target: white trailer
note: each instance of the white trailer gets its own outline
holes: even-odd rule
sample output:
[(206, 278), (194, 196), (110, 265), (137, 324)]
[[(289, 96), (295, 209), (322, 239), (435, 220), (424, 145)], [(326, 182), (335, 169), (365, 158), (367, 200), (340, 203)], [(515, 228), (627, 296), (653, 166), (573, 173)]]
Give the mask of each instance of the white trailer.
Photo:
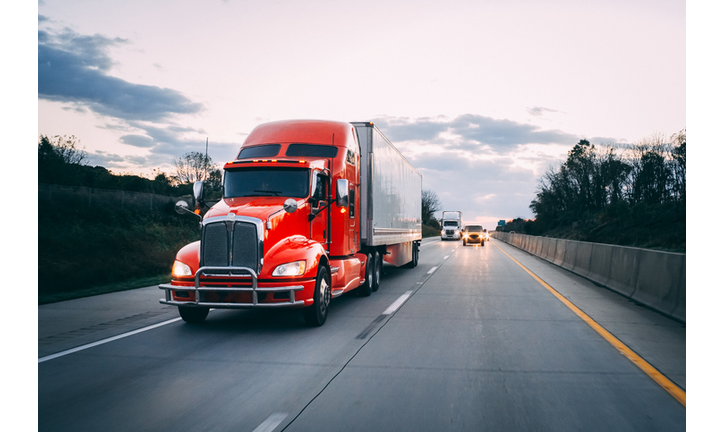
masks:
[(463, 223), (461, 211), (442, 211), (442, 223), (441, 240), (460, 240), (462, 236)]
[(360, 233), (363, 249), (381, 251), (385, 261), (396, 266), (407, 264), (414, 267), (419, 256), (419, 247), (422, 236), (422, 214), (421, 210), (422, 176), (372, 122), (352, 122), (357, 132), (361, 152), (360, 159), (361, 174), (360, 203)]

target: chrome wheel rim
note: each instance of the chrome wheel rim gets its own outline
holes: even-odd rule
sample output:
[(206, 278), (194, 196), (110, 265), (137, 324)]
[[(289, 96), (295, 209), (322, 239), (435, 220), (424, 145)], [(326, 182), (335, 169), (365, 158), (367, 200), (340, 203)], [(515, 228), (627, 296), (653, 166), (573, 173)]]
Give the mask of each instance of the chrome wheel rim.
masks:
[(320, 313), (324, 314), (331, 300), (331, 295), (328, 284), (325, 277), (321, 279), (320, 286), (320, 301), (321, 299), (320, 308)]

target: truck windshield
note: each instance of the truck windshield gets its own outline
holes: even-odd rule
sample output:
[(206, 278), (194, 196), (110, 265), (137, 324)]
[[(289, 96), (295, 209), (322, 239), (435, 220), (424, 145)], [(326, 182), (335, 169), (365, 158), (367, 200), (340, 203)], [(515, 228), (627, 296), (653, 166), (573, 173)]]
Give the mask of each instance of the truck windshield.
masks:
[(285, 168), (247, 168), (235, 170), (226, 170), (224, 178), (224, 198), (266, 196), (273, 196), (299, 198), (303, 198), (309, 195), (309, 169)]
[(470, 225), (466, 227), (466, 231), (471, 232), (482, 232), (483, 230), (482, 226), (481, 226)]
[(444, 226), (457, 226), (458, 224), (458, 222), (456, 221), (444, 221)]

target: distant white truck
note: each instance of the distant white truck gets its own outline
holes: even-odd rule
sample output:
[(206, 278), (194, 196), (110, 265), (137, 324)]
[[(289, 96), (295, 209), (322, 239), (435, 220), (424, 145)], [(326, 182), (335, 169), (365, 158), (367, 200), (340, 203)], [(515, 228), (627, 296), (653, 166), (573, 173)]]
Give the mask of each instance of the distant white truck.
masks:
[(442, 211), (442, 223), (441, 240), (460, 240), (462, 236), (463, 223), (461, 211)]

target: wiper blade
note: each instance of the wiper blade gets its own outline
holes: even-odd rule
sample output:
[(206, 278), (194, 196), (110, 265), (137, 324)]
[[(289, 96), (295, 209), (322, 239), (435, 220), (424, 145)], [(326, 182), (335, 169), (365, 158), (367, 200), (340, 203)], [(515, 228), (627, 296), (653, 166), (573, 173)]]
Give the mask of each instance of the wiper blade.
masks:
[[(274, 194), (274, 196), (278, 196), (282, 193), (281, 191), (265, 190), (255, 190), (252, 192), (258, 192), (266, 194)], [(267, 196), (265, 195), (248, 195), (251, 196)]]

